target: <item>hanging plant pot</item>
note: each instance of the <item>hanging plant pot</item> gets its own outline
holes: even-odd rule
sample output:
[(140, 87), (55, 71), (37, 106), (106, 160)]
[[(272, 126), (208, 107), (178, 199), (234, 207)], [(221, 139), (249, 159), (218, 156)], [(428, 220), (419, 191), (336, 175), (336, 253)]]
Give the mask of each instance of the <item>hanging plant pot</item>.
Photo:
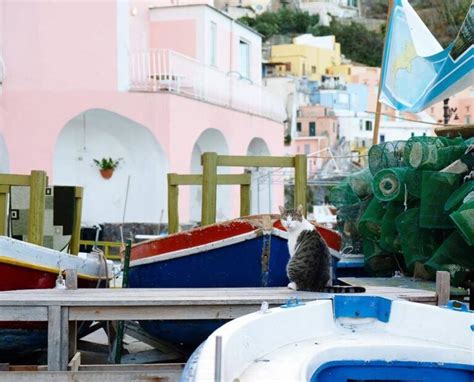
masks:
[(105, 179), (110, 179), (112, 176), (114, 172), (114, 170), (112, 169), (101, 169), (100, 172), (101, 176)]

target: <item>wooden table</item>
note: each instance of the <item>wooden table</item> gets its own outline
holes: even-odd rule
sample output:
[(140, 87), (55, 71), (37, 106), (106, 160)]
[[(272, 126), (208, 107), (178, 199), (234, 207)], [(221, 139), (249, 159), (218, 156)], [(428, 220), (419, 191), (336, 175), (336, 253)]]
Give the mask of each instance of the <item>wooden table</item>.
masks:
[[(264, 300), (271, 306), (281, 305), (295, 295), (303, 301), (333, 298), (332, 294), (295, 291), (284, 288), (216, 288), (182, 289), (92, 289), (60, 290), (54, 289), (10, 291), (0, 293), (0, 321), (48, 321), (48, 371), (66, 370), (69, 359), (69, 335), (75, 340), (75, 332), (70, 333), (69, 321), (134, 320), (147, 320), (232, 319), (259, 310)], [(421, 290), (387, 287), (369, 287), (366, 294), (392, 298), (400, 298), (427, 303), (435, 303), (436, 297), (434, 292)]]

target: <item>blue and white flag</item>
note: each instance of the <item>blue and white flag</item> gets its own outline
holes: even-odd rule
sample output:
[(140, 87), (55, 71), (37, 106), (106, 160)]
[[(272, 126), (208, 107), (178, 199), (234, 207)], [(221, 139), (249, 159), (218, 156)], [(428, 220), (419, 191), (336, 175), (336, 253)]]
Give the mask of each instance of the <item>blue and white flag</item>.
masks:
[(416, 13), (407, 0), (394, 0), (390, 21), (387, 32), (384, 57), (384, 63), (382, 69), (382, 85), (380, 101), (397, 110), (413, 112), (420, 112), (432, 104), (448, 97), (474, 84), (474, 5), (471, 5), (458, 37), (450, 46), (443, 50), (439, 43)]

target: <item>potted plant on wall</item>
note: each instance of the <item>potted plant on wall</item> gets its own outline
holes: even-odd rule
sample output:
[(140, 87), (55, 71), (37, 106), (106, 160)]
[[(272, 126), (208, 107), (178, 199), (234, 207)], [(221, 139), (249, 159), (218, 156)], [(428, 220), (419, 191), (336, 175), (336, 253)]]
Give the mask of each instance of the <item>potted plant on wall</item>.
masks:
[(102, 177), (105, 179), (110, 179), (112, 176), (114, 171), (119, 165), (122, 158), (115, 160), (111, 158), (103, 158), (99, 160), (94, 158), (94, 162), (97, 166), (98, 167)]

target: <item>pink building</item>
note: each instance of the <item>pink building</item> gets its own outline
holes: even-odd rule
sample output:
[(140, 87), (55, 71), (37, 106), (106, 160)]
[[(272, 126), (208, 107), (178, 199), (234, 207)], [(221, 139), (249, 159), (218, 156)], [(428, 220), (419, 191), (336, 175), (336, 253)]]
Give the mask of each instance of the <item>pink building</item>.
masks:
[(332, 110), (319, 105), (303, 106), (299, 108), (296, 128), (298, 136), (294, 138), (292, 144), (295, 154), (304, 154), (309, 155), (313, 153), (314, 157), (308, 157), (308, 171), (310, 175), (315, 172), (320, 170), (325, 160), (317, 157), (320, 156), (322, 157), (327, 156), (325, 149), (329, 148), (337, 142), (338, 136), (338, 126), (337, 119)]
[[(463, 125), (469, 125), (474, 123), (474, 86), (470, 87), (449, 98), (449, 106), (452, 111), (451, 117), (448, 124)], [(443, 123), (444, 119), (444, 106), (443, 102), (438, 102), (426, 110), (438, 123)]]
[[(260, 88), (261, 36), (206, 4), (172, 6), (162, 1), (32, 1), (0, 1), (0, 63), (2, 78), (0, 100), (0, 172), (27, 173), (32, 169), (47, 169), (52, 184), (80, 185), (85, 187), (83, 222), (120, 222), (125, 211), (125, 222), (166, 222), (166, 172), (201, 173), (200, 154), (207, 151), (236, 155), (281, 155), (283, 151), (283, 124), (285, 112), (282, 102)], [(180, 221), (200, 220), (200, 188), (183, 187), (180, 191)], [(237, 216), (237, 187), (221, 186), (218, 191), (218, 219)], [(110, 180), (102, 179), (92, 161), (103, 157), (123, 158), (122, 164)], [(275, 210), (283, 198), (282, 186), (268, 186), (266, 192), (259, 192), (259, 205)]]

